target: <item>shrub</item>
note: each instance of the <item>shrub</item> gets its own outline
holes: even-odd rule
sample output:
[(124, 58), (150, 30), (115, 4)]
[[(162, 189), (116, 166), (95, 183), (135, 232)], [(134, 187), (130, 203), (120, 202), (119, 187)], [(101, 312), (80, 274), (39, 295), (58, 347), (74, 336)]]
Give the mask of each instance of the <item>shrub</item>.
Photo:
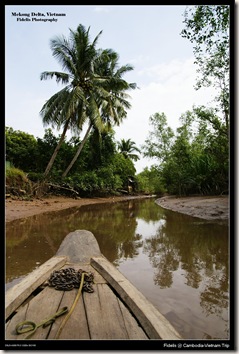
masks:
[(6, 166), (6, 187), (7, 191), (6, 192), (12, 193), (16, 195), (27, 194), (31, 194), (32, 192), (32, 187), (31, 182), (23, 171), (17, 168), (13, 167)]

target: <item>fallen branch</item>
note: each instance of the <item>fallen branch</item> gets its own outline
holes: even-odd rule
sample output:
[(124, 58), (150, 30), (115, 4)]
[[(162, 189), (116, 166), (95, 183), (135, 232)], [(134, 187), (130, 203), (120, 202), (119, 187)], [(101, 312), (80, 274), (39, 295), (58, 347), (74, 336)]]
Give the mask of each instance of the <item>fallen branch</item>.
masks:
[(80, 194), (72, 188), (62, 187), (64, 186), (56, 185), (51, 183), (47, 183), (47, 185), (56, 189), (61, 189), (69, 191), (78, 195)]

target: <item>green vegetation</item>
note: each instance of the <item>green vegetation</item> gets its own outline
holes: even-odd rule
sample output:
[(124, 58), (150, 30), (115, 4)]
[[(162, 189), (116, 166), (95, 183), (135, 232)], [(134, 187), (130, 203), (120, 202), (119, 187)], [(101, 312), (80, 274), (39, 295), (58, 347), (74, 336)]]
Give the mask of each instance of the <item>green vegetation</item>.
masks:
[[(55, 192), (63, 194), (74, 195), (77, 193), (81, 196), (103, 195), (116, 194), (121, 190), (128, 191), (129, 178), (134, 180), (136, 171), (133, 162), (129, 157), (125, 157), (117, 148), (118, 143), (115, 140), (113, 131), (99, 134), (98, 130), (93, 130), (85, 144), (81, 154), (75, 163), (67, 177), (62, 178), (62, 172), (67, 166), (68, 162), (74, 156), (80, 142), (78, 138), (72, 138), (68, 141), (64, 140), (60, 149), (55, 159), (50, 175), (48, 192)], [(61, 138), (54, 136), (51, 129), (46, 129), (43, 139), (33, 137), (33, 136), (20, 131), (15, 131), (11, 128), (5, 127), (6, 141), (6, 154), (9, 167), (14, 162), (15, 169), (23, 176), (27, 175), (29, 179), (32, 183), (36, 184), (33, 190), (37, 190), (37, 184), (44, 181), (44, 169), (51, 155)], [(6, 180), (7, 185), (15, 185), (13, 181), (9, 178), (10, 172), (15, 170), (7, 167)], [(31, 154), (26, 161), (26, 157), (31, 147)], [(52, 188), (52, 185), (59, 185), (58, 189)], [(14, 150), (12, 147), (14, 141)]]
[(229, 167), (229, 143), (226, 126), (215, 114), (212, 109), (207, 109), (204, 107), (194, 107), (192, 111), (189, 111), (182, 115), (180, 119), (181, 125), (174, 134), (171, 128), (167, 124), (166, 115), (157, 113), (149, 118), (153, 129), (142, 148), (144, 156), (157, 158), (159, 165), (155, 166), (150, 170), (146, 170), (139, 176), (147, 176), (158, 173), (158, 185), (162, 184), (161, 190), (165, 190), (171, 194), (185, 195), (194, 194), (215, 194), (228, 193), (228, 189), (229, 177), (228, 173)]
[(127, 111), (130, 107), (127, 91), (136, 88), (136, 83), (129, 83), (122, 79), (122, 75), (134, 69), (131, 65), (125, 65), (120, 67), (118, 61), (119, 57), (117, 53), (111, 49), (96, 49), (97, 42), (102, 32), (102, 30), (91, 43), (89, 33), (90, 27), (87, 31), (82, 25), (79, 25), (76, 31), (70, 30), (70, 35), (68, 40), (63, 36), (52, 39), (50, 43), (53, 55), (60, 63), (65, 72), (43, 72), (41, 75), (41, 80), (55, 77), (56, 81), (61, 83), (66, 86), (54, 95), (45, 103), (40, 112), (42, 116), (44, 124), (52, 124), (52, 126), (63, 127), (62, 134), (46, 168), (43, 177), (47, 177), (53, 165), (54, 161), (63, 142), (67, 131), (70, 128), (77, 135), (82, 129), (86, 121), (89, 124), (85, 136), (79, 145), (73, 158), (62, 175), (65, 178), (76, 161), (92, 129), (97, 130), (99, 134), (109, 130), (113, 124), (119, 125), (122, 120), (126, 117)]
[[(136, 88), (136, 84), (123, 80), (122, 76), (134, 68), (130, 65), (119, 66), (119, 56), (113, 49), (97, 49), (96, 47), (101, 31), (91, 43), (88, 31), (80, 24), (76, 31), (70, 30), (69, 40), (62, 36), (51, 40), (51, 47), (53, 55), (60, 63), (65, 72), (42, 72), (40, 80), (54, 78), (63, 85), (62, 89), (51, 97), (43, 106), (40, 113), (44, 124), (63, 130), (58, 137), (54, 136), (50, 128), (46, 129), (43, 140), (21, 131), (15, 131), (10, 127), (5, 127), (6, 145), (6, 182), (9, 188), (17, 188), (32, 193), (41, 191), (82, 196), (98, 196), (121, 193), (174, 194), (182, 195), (195, 194), (217, 194), (228, 193), (229, 177), (229, 135), (230, 130), (229, 117), (229, 5), (196, 5), (188, 8), (184, 15), (185, 27), (180, 34), (194, 44), (195, 61), (200, 75), (196, 83), (196, 89), (206, 86), (214, 86), (219, 94), (215, 98), (217, 108), (194, 106), (191, 110), (183, 113), (180, 118), (180, 125), (175, 131), (168, 126), (166, 114), (157, 112), (148, 118), (152, 129), (140, 150), (131, 139), (115, 141), (114, 125), (120, 125), (127, 115), (127, 111), (130, 107), (128, 91)], [(154, 158), (157, 162), (154, 166), (145, 169), (137, 175), (134, 162), (140, 160), (140, 153), (149, 158)], [(66, 133), (70, 128), (75, 136), (67, 142)], [(84, 128), (85, 136), (79, 139)]]
[(230, 58), (229, 33), (230, 13), (230, 7), (227, 5), (201, 5), (191, 7), (184, 13), (185, 21), (184, 19), (185, 27), (181, 33), (182, 37), (186, 38), (194, 45), (193, 49), (195, 57), (195, 62), (198, 67), (197, 71), (199, 74), (196, 84), (196, 89), (203, 87), (214, 86), (218, 93), (215, 99), (219, 105), (219, 109), (223, 114), (225, 125), (229, 129), (229, 80)]
[(130, 139), (127, 140), (123, 139), (118, 143), (118, 148), (121, 154), (126, 158), (128, 158), (135, 161), (139, 160), (139, 156), (136, 154), (134, 153), (136, 152), (140, 153), (140, 151), (136, 146), (134, 142)]
[(17, 168), (10, 166), (10, 164), (6, 164), (6, 186), (7, 186), (6, 190), (6, 194), (10, 194), (12, 195), (24, 197), (32, 194), (32, 185), (31, 181), (27, 178), (26, 174), (21, 170)]

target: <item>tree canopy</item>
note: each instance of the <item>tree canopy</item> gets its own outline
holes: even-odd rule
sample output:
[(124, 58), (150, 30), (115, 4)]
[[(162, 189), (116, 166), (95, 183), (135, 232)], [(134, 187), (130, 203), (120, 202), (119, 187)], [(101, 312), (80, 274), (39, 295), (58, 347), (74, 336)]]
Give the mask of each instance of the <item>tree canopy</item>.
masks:
[[(112, 124), (120, 124), (122, 119), (126, 117), (126, 112), (130, 107), (128, 89), (136, 89), (136, 84), (125, 81), (122, 77), (126, 72), (133, 70), (131, 65), (126, 65), (119, 67), (118, 60), (119, 56), (113, 49), (98, 49), (97, 44), (102, 32), (102, 30), (91, 43), (90, 37), (90, 26), (87, 30), (81, 23), (74, 32), (71, 28), (68, 40), (65, 36), (53, 38), (50, 43), (53, 56), (57, 59), (63, 68), (64, 72), (53, 71), (49, 72), (41, 72), (41, 80), (56, 78), (56, 82), (59, 82), (66, 86), (51, 97), (43, 106), (40, 113), (44, 124), (50, 124), (59, 128), (63, 127), (61, 137), (45, 170), (45, 178), (49, 174), (57, 154), (64, 140), (67, 131), (70, 127), (75, 135), (79, 135), (87, 119), (90, 125), (82, 142), (84, 144), (92, 128), (97, 129), (101, 132)], [(77, 159), (82, 149), (82, 143), (78, 148), (75, 156), (62, 176), (65, 177)]]
[(193, 50), (195, 58), (195, 62), (198, 67), (197, 71), (200, 75), (197, 80), (195, 88), (199, 89), (203, 86), (214, 86), (219, 93), (215, 98), (219, 102), (219, 106), (223, 114), (226, 125), (228, 128), (229, 120), (229, 84), (230, 56), (232, 52), (229, 39), (230, 29), (232, 17), (230, 18), (230, 5), (195, 5), (187, 8), (184, 14), (184, 18), (185, 27), (181, 32), (182, 37), (187, 39), (194, 44)]

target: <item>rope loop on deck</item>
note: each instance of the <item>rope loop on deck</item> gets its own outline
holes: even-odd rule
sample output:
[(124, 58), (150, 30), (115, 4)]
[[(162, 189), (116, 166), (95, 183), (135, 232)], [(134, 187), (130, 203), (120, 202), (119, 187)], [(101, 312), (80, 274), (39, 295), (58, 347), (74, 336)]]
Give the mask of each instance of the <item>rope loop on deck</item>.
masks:
[(36, 322), (26, 320), (18, 324), (15, 329), (17, 334), (21, 334), (30, 332), (30, 334), (24, 339), (27, 339), (35, 333), (38, 328), (42, 326), (44, 328), (53, 323), (54, 323), (57, 318), (62, 315), (68, 312), (68, 306), (67, 308), (66, 306), (62, 308), (57, 312), (40, 323), (38, 324), (34, 323)]

